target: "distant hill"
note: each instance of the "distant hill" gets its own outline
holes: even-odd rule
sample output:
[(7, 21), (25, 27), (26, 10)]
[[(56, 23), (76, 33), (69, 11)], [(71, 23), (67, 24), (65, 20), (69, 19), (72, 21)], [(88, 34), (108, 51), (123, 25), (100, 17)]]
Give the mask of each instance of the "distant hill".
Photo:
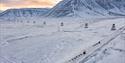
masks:
[(46, 8), (23, 8), (19, 9), (9, 9), (5, 11), (4, 10), (1, 14), (0, 12), (0, 17), (32, 17), (37, 16), (35, 17), (40, 16), (41, 16), (45, 15), (48, 11), (50, 9)]
[(1, 13), (4, 11), (0, 10), (0, 14)]

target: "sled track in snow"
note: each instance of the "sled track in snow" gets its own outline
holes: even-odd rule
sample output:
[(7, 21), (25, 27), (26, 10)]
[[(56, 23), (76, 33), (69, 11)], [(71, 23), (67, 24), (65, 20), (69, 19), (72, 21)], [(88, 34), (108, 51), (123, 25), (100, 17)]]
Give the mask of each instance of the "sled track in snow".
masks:
[(90, 57), (91, 59), (91, 57), (94, 53), (95, 52), (99, 50), (103, 47), (108, 44), (117, 37), (125, 30), (125, 26), (124, 26), (120, 28), (114, 32), (114, 33), (103, 39), (98, 42), (90, 47), (86, 49), (82, 50), (82, 52), (77, 55), (76, 56), (72, 58), (67, 61), (63, 62), (66, 63), (80, 63), (78, 62), (82, 61), (82, 63), (86, 62)]

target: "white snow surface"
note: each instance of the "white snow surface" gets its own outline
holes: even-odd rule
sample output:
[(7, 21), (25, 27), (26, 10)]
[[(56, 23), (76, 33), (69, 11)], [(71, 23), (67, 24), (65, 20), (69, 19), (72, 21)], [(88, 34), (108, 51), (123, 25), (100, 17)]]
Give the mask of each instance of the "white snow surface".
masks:
[[(117, 19), (113, 19), (99, 20), (101, 19), (93, 20), (87, 20), (87, 21), (79, 19), (75, 21), (75, 19), (73, 22), (73, 19), (48, 19), (42, 20), (38, 19), (35, 24), (32, 22), (36, 19), (30, 20), (29, 23), (23, 21), (23, 22), (16, 21), (12, 22), (6, 21), (5, 22), (1, 21), (0, 24), (0, 63), (62, 63), (75, 56), (81, 52), (81, 50), (86, 49), (99, 41), (105, 38), (114, 32), (115, 31), (111, 31), (112, 24), (116, 24), (116, 29), (118, 29), (125, 25), (125, 18), (119, 18)], [(98, 56), (91, 59), (86, 62), (93, 63), (96, 61), (96, 63), (109, 63), (116, 62), (117, 59), (120, 63), (124, 63), (124, 60), (125, 56), (122, 55), (125, 54), (124, 50), (125, 42), (124, 38), (124, 33), (119, 36), (119, 37), (112, 41), (112, 44), (106, 45), (108, 46), (103, 49), (107, 49), (106, 53), (110, 53), (110, 55), (104, 54), (99, 51), (100, 54), (98, 54)], [(85, 22), (89, 23), (89, 28), (85, 29), (84, 26)], [(64, 26), (60, 27), (60, 22), (64, 22)], [(107, 56), (102, 59), (100, 59), (100, 55), (102, 57), (102, 55)], [(119, 52), (119, 48), (123, 50), (123, 52)], [(112, 59), (115, 61), (107, 62), (111, 59), (112, 61)], [(46, 24), (43, 24), (43, 21), (46, 21)], [(118, 51), (114, 51), (117, 50), (118, 48)], [(122, 35), (122, 39), (121, 37)]]
[[(125, 57), (125, 34), (123, 33), (121, 34), (117, 37), (117, 38), (112, 41), (110, 42), (112, 43), (110, 43), (103, 48), (101, 50), (96, 52), (96, 54), (91, 57), (88, 61), (84, 62), (85, 63), (125, 63), (125, 59), (124, 61)], [(81, 62), (79, 63), (84, 63), (82, 62)]]

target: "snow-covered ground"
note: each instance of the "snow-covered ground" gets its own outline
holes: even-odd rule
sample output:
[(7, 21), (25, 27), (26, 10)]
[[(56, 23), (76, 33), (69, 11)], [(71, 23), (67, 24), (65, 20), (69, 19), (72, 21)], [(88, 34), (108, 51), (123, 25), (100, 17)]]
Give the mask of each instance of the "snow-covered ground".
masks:
[(94, 54), (93, 55), (88, 61), (84, 62), (81, 61), (80, 63), (125, 63), (125, 31), (122, 33), (107, 45), (103, 48), (100, 50), (99, 50)]
[[(109, 36), (116, 31), (111, 31), (112, 24), (116, 24), (116, 28), (118, 29), (124, 26), (125, 24), (125, 18), (118, 18), (120, 19), (101, 20), (97, 20), (93, 22), (92, 23), (92, 19), (90, 23), (88, 20), (89, 26), (89, 28), (84, 28), (84, 25), (87, 21), (80, 20), (76, 21), (71, 21), (68, 19), (64, 21), (64, 18), (62, 21), (61, 19), (56, 21), (53, 20), (53, 22), (51, 19), (46, 21), (46, 25), (42, 23), (44, 22), (42, 21), (38, 21), (35, 23), (31, 23), (35, 20), (28, 22), (30, 23), (22, 22), (0, 22), (0, 62), (3, 63), (62, 63), (68, 60), (69, 60), (80, 53), (83, 49), (86, 49), (90, 47), (94, 44), (103, 39)], [(121, 63), (124, 63), (124, 61), (125, 56), (122, 55), (125, 54), (124, 50), (125, 50), (123, 46), (125, 46), (124, 44), (125, 44), (124, 40), (121, 40), (124, 39), (124, 33), (120, 35), (120, 39), (119, 37), (111, 42), (113, 46), (110, 45), (106, 47), (107, 51), (106, 52), (113, 54), (111, 55), (106, 55), (101, 52), (99, 52), (98, 56), (93, 58), (95, 59), (91, 59), (87, 62), (94, 63), (96, 59), (94, 58), (99, 58), (99, 59), (96, 60), (99, 60), (101, 61), (97, 61), (95, 62), (101, 63), (106, 63), (103, 61), (108, 61), (111, 59), (115, 60), (117, 59), (113, 57), (119, 57), (118, 61)], [(64, 22), (64, 26), (60, 26), (60, 22)], [(100, 57), (103, 58), (103, 56), (109, 57), (108, 58), (100, 59)], [(121, 47), (123, 52), (118, 53), (120, 48), (120, 52), (121, 51)], [(121, 60), (119, 59), (122, 58)], [(122, 35), (122, 39), (121, 38)], [(122, 59), (123, 61), (121, 61)], [(111, 63), (110, 61), (109, 63)], [(109, 47), (110, 46), (112, 47)], [(119, 55), (116, 55), (117, 54)]]

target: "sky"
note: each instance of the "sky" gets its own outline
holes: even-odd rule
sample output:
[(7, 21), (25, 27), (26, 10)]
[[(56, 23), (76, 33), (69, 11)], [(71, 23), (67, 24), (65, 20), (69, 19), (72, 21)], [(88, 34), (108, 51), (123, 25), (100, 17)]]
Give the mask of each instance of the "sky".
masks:
[(12, 8), (46, 8), (46, 7), (50, 8), (57, 4), (59, 1), (62, 1), (60, 0), (0, 0), (0, 10), (4, 10)]

